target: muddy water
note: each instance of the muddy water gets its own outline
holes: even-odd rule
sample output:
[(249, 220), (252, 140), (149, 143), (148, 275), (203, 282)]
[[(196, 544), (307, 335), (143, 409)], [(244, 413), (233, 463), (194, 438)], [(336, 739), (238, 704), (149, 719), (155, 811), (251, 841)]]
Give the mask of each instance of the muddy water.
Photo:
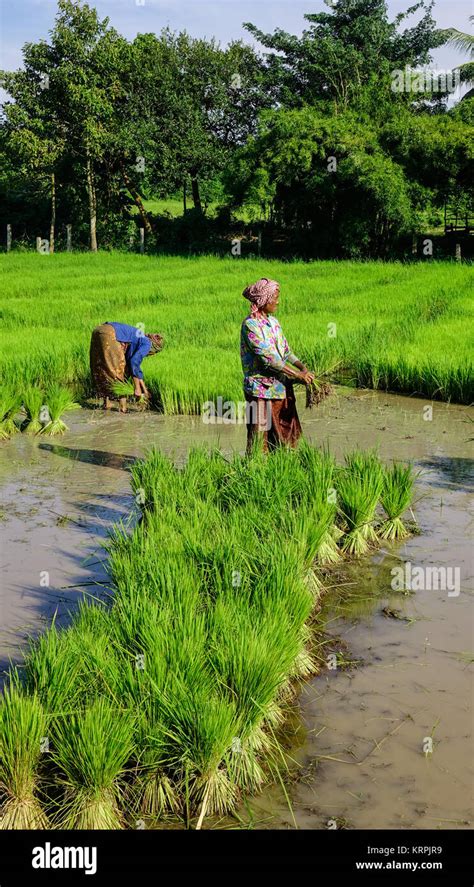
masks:
[[(292, 815), (281, 790), (275, 786), (249, 803), (255, 826), (325, 828), (329, 825), (376, 828), (423, 827), (465, 827), (470, 823), (473, 781), (470, 731), (472, 724), (472, 615), (473, 563), (470, 547), (472, 524), (468, 509), (474, 484), (471, 462), (474, 410), (434, 403), (431, 420), (424, 401), (376, 393), (343, 392), (313, 412), (301, 411), (305, 433), (313, 442), (328, 443), (337, 457), (354, 446), (378, 446), (383, 458), (413, 458), (422, 472), (417, 487), (416, 517), (423, 533), (395, 546), (387, 545), (345, 577), (343, 587), (336, 573), (322, 616), (331, 634), (325, 651), (350, 666), (327, 669), (306, 685), (300, 699), (303, 727), (291, 752), (303, 773), (289, 785)], [(50, 623), (53, 616), (63, 623), (80, 596), (108, 594), (106, 563), (101, 546), (111, 526), (119, 520), (130, 520), (132, 502), (127, 468), (154, 443), (180, 461), (193, 443), (219, 444), (224, 451), (244, 448), (243, 427), (204, 425), (200, 419), (140, 414), (122, 416), (85, 410), (69, 416), (70, 431), (59, 440), (31, 440), (23, 435), (1, 445), (4, 457), (0, 471), (3, 583), (0, 604), (0, 662), (20, 657), (25, 638)], [(391, 568), (408, 560), (414, 566), (459, 567), (461, 582), (459, 595), (446, 590), (420, 590), (408, 595), (391, 591)], [(432, 739), (433, 753), (425, 755), (426, 740)]]

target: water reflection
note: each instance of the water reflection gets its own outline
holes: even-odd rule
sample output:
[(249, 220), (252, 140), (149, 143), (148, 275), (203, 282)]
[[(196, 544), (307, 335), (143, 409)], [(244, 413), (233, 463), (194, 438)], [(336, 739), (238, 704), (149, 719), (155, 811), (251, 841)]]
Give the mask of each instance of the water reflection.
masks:
[(76, 449), (56, 444), (49, 444), (41, 443), (38, 448), (48, 451), (56, 455), (72, 460), (120, 470), (129, 470), (137, 460), (137, 457), (129, 455), (113, 453), (94, 449)]

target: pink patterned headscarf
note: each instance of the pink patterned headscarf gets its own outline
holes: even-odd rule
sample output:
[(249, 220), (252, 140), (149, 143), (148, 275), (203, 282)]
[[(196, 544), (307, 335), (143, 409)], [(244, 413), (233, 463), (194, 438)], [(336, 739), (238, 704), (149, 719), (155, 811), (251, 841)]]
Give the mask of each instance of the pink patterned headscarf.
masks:
[(279, 287), (279, 282), (266, 278), (262, 278), (255, 283), (245, 288), (242, 295), (251, 302), (251, 311), (252, 315), (257, 314), (275, 295)]

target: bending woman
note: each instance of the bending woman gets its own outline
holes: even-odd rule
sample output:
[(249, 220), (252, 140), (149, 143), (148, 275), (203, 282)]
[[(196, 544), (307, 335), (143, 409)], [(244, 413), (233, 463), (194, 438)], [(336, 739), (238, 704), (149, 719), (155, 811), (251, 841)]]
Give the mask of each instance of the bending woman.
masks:
[[(158, 353), (163, 348), (163, 337), (158, 334), (146, 334), (140, 329), (129, 325), (116, 322), (106, 322), (96, 327), (92, 332), (90, 348), (90, 369), (96, 391), (104, 400), (104, 409), (111, 409), (110, 400), (114, 397), (113, 382), (124, 382), (127, 377), (133, 380), (135, 397), (149, 397), (149, 393), (144, 383), (141, 364), (144, 357)], [(119, 397), (119, 412), (126, 412), (126, 397)]]
[(264, 453), (282, 444), (294, 447), (302, 432), (296, 408), (293, 381), (310, 384), (315, 377), (291, 351), (278, 320), (274, 315), (279, 303), (280, 286), (277, 281), (263, 278), (244, 290), (242, 295), (251, 302), (251, 311), (241, 325), (241, 357), (244, 376), (244, 392), (247, 403), (247, 453), (251, 452), (257, 440), (261, 442)]

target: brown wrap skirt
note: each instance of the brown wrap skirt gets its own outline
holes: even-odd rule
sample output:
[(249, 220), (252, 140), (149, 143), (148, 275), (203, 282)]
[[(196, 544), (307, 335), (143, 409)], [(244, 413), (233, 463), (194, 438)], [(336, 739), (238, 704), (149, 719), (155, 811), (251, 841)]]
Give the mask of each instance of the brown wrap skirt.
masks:
[(251, 452), (256, 445), (261, 444), (264, 454), (281, 445), (295, 447), (302, 433), (302, 429), (297, 413), (296, 400), (292, 383), (286, 387), (286, 397), (282, 400), (272, 400), (261, 398), (256, 398), (246, 395), (247, 407), (247, 453)]
[(90, 368), (95, 390), (100, 396), (113, 398), (114, 394), (111, 385), (117, 381), (125, 381), (126, 365), (125, 346), (116, 339), (114, 328), (109, 324), (105, 323), (96, 327), (92, 332), (90, 348)]

